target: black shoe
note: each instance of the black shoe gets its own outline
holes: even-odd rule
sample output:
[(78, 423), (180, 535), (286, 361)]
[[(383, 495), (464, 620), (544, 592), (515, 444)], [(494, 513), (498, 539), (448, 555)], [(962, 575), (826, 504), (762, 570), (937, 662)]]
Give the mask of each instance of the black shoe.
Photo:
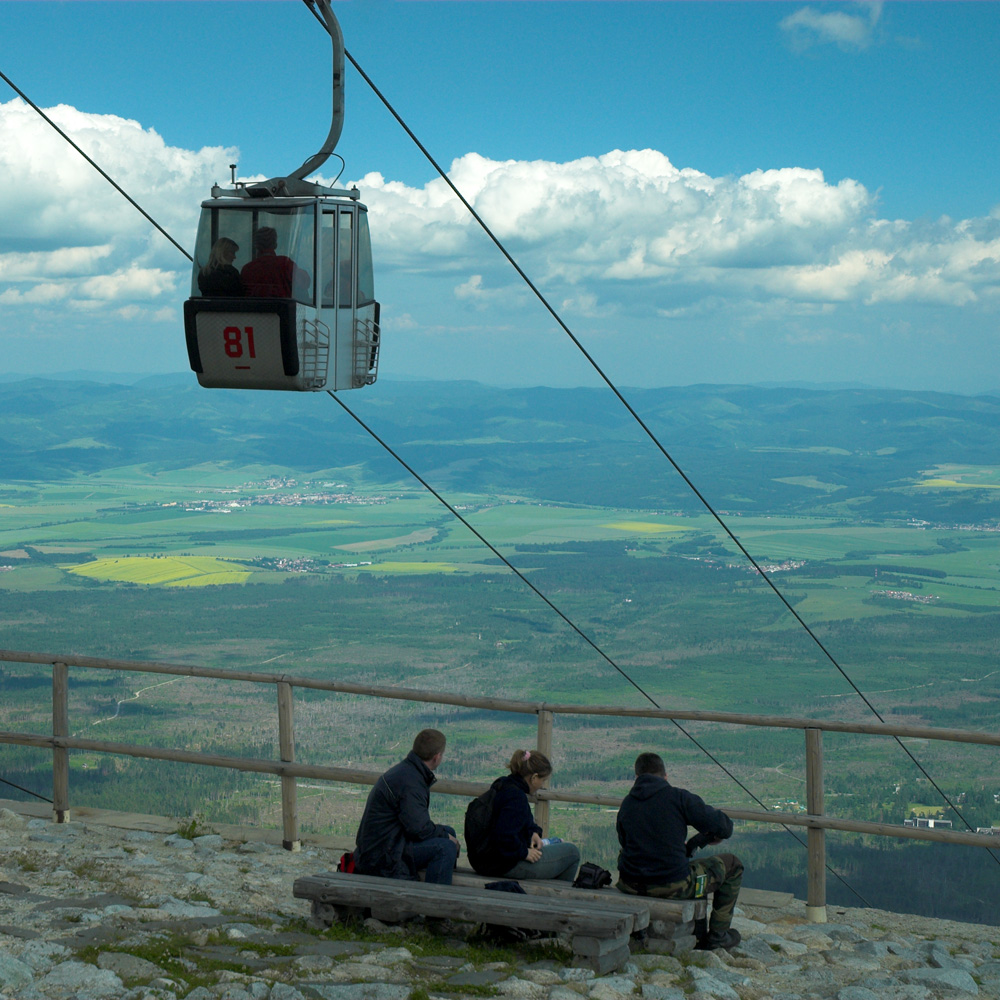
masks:
[(696, 945), (696, 950), (730, 950), (740, 944), (741, 938), (740, 932), (732, 928), (712, 931), (700, 939)]

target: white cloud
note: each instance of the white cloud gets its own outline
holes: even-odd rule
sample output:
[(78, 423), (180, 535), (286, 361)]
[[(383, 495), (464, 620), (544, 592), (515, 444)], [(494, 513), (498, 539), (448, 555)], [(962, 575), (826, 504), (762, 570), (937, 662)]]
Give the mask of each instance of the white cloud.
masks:
[[(820, 169), (792, 166), (723, 177), (676, 165), (660, 150), (616, 150), (567, 162), (494, 160), (472, 152), (453, 161), (450, 176), (551, 302), (583, 321), (621, 317), (623, 330), (638, 317), (670, 326), (708, 322), (723, 311), (769, 323), (901, 302), (994, 310), (1000, 305), (1000, 209), (983, 218), (916, 222), (880, 218), (876, 197), (855, 179), (828, 179)], [(16, 100), (0, 106), (0, 170), (7, 181), (0, 191), (0, 303), (25, 329), (75, 314), (78, 324), (94, 319), (179, 325), (179, 309), (190, 273), (185, 259), (31, 110)], [(424, 334), (433, 329), (462, 330), (470, 306), (489, 313), (493, 327), (519, 327), (530, 296), (441, 178), (417, 188), (372, 173), (356, 181), (370, 210), (379, 290), (399, 306), (385, 312), (387, 328)], [(216, 179), (225, 180), (236, 151), (216, 148), (193, 151), (169, 147), (154, 130), (112, 115), (86, 114), (61, 105), (49, 113), (182, 244), (192, 242), (200, 203)], [(817, 21), (831, 39), (835, 22)], [(866, 15), (870, 27), (878, 21), (877, 7)]]
[(110, 274), (96, 276), (80, 283), (78, 291), (85, 297), (104, 301), (145, 299), (155, 298), (165, 293), (175, 292), (175, 275), (158, 269), (141, 268), (134, 266)]
[(40, 251), (25, 253), (10, 253), (0, 254), (0, 281), (12, 281), (35, 278), (41, 275), (55, 275), (62, 276), (85, 275), (91, 273), (111, 255), (113, 247), (109, 244), (99, 246), (59, 248), (51, 251)]
[(882, 2), (852, 4), (859, 13), (851, 13), (841, 10), (822, 12), (808, 5), (783, 18), (779, 25), (796, 49), (800, 50), (816, 44), (833, 43), (844, 49), (866, 49), (873, 41), (875, 30), (881, 16)]
[(463, 283), (455, 287), (453, 293), (456, 299), (473, 303), (478, 309), (483, 309), (495, 307), (499, 304), (503, 304), (507, 308), (524, 305), (526, 291), (525, 286), (519, 284), (514, 286), (498, 287), (484, 287), (483, 282), (483, 276), (479, 274), (473, 274)]
[[(6, 183), (0, 188), (0, 214), (7, 220), (2, 237), (5, 245), (22, 240), (34, 244), (37, 249), (105, 244), (115, 234), (148, 235), (150, 224), (92, 166), (28, 106), (18, 98), (0, 106), (0, 167)], [(192, 239), (198, 204), (236, 152), (218, 147), (193, 151), (167, 146), (154, 129), (144, 129), (138, 122), (113, 115), (90, 114), (62, 104), (44, 112), (143, 208), (184, 244)]]
[[(820, 170), (795, 167), (754, 171), (739, 177), (713, 177), (693, 169), (678, 169), (660, 151), (618, 151), (565, 163), (490, 160), (473, 153), (454, 161), (450, 176), (531, 277), (547, 291), (559, 290), (589, 315), (624, 297), (641, 304), (654, 300), (664, 316), (701, 298), (720, 296), (729, 300), (775, 294), (805, 302), (850, 303), (903, 301), (963, 304), (988, 298), (988, 289), (1000, 276), (1000, 219), (915, 223), (877, 218), (875, 197), (860, 183), (847, 177), (831, 184)], [(442, 195), (445, 185), (439, 178), (417, 189), (372, 174), (358, 182), (370, 209), (379, 266), (432, 274), (444, 269), (477, 268), (454, 292), (461, 299), (482, 304), (504, 282), (505, 266), (470, 218)], [(664, 294), (688, 300), (663, 303)]]
[(0, 304), (9, 305), (31, 305), (55, 302), (67, 298), (70, 290), (64, 285), (49, 283), (41, 283), (32, 286), (23, 292), (16, 288), (9, 288), (0, 294)]

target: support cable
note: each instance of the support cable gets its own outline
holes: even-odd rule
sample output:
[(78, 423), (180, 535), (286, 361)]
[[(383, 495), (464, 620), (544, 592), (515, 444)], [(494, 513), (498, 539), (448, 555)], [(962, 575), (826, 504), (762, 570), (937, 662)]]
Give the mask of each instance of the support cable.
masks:
[[(652, 442), (779, 600), (874, 716), (884, 724), (885, 719), (802, 617), (705, 496), (700, 491), (609, 377), (469, 202), (350, 53), (345, 52), (347, 58), (379, 99), (521, 278)], [(896, 743), (970, 831), (974, 829), (955, 804), (901, 740), (894, 736)], [(990, 850), (991, 855), (1000, 866), (1000, 858)]]
[(7, 785), (48, 803), (53, 804), (52, 800), (42, 795), (8, 780), (0, 777), (0, 783)]
[(192, 256), (154, 219), (83, 150), (32, 101), (0, 70), (0, 76), (18, 95), (25, 102), (90, 164), (106, 180), (165, 237), (189, 260), (193, 262)]
[[(658, 702), (642, 687), (514, 565), (454, 507), (331, 390), (326, 390), (327, 394), (370, 436), (504, 564), (514, 575), (532, 591), (617, 672), (656, 708), (662, 710)], [(715, 756), (676, 720), (671, 719), (672, 724), (752, 800), (767, 812), (767, 806), (752, 792)], [(872, 905), (827, 863), (826, 869), (867, 906)], [(781, 827), (803, 846), (808, 846), (799, 836), (783, 823)]]

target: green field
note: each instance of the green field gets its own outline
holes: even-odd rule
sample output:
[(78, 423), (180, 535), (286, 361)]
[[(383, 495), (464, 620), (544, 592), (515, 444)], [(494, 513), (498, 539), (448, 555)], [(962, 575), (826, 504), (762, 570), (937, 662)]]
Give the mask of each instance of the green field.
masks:
[[(0, 484), (7, 501), (0, 524), (0, 559), (9, 554), (3, 585), (16, 591), (65, 585), (73, 576), (169, 587), (221, 573), (240, 574), (216, 583), (275, 582), (303, 572), (270, 567), (265, 574), (252, 573), (251, 560), (314, 560), (310, 572), (333, 572), (328, 563), (371, 562), (351, 569), (365, 573), (445, 572), (495, 573), (490, 552), (462, 525), (422, 490), (350, 492), (344, 501), (328, 500), (332, 481), (316, 477), (275, 488), (254, 486), (267, 477), (262, 471), (201, 468), (154, 474), (135, 468), (108, 471), (63, 484)], [(846, 518), (764, 515), (730, 519), (742, 542), (779, 584), (792, 581), (815, 620), (870, 617), (872, 592), (893, 589), (936, 598), (936, 602), (896, 610), (941, 615), (995, 607), (1000, 578), (993, 533), (902, 524), (859, 524)], [(637, 560), (676, 554), (713, 566), (744, 567), (747, 563), (709, 515), (666, 517), (637, 511), (540, 503), (510, 498), (466, 495), (450, 499), (476, 529), (529, 571), (531, 560), (517, 557), (518, 547), (623, 541)], [(830, 567), (850, 561), (852, 574), (831, 576)], [(45, 562), (24, 558), (24, 546), (34, 549)], [(73, 565), (59, 556), (93, 560)], [(815, 566), (824, 568), (821, 579), (810, 574)], [(891, 586), (880, 585), (876, 572), (889, 579)], [(872, 577), (857, 575), (862, 566), (871, 569)], [(804, 566), (784, 567), (785, 562), (805, 562)]]
[(980, 466), (940, 465), (928, 473), (928, 477), (918, 482), (918, 486), (931, 489), (993, 489), (1000, 488), (1000, 467)]
[[(169, 472), (132, 467), (73, 477), (62, 483), (0, 483), (0, 589), (5, 605), (1, 644), (6, 648), (165, 661), (548, 701), (643, 706), (643, 698), (446, 510), (422, 490), (355, 482), (347, 469), (276, 479), (265, 469), (202, 466)], [(661, 706), (869, 720), (869, 711), (709, 515), (547, 502), (497, 494), (457, 493), (448, 500)], [(886, 719), (993, 731), (1000, 727), (1000, 672), (995, 670), (1000, 570), (995, 531), (894, 520), (862, 523), (849, 517), (764, 514), (729, 518), (742, 542)], [(277, 737), (273, 690), (249, 685), (73, 670), (70, 729), (78, 735), (247, 756), (275, 757)], [(534, 745), (534, 721), (487, 713), (296, 693), (296, 756), (302, 761), (377, 769), (397, 760), (408, 733), (427, 724), (448, 730), (451, 776), (484, 780), (498, 773), (513, 747)], [(227, 821), (278, 824), (280, 786), (271, 779), (73, 753), (73, 787), (81, 803), (149, 811), (148, 788), (155, 781), (163, 809)], [(559, 719), (556, 732), (557, 788), (621, 795), (637, 749), (656, 748), (670, 760), (671, 776), (724, 805), (760, 808), (722, 772), (712, 768), (685, 735), (664, 722)], [(830, 734), (825, 738), (828, 809), (852, 818), (901, 822), (918, 802), (934, 808), (927, 784), (890, 741)], [(769, 808), (802, 808), (801, 733), (692, 724), (686, 729)], [(952, 796), (979, 795), (969, 813), (981, 826), (1000, 822), (994, 800), (994, 752), (922, 742), (914, 750)], [(0, 672), (0, 728), (44, 732), (51, 726), (48, 668), (5, 664)], [(303, 787), (299, 814), (306, 829), (351, 833), (364, 799), (360, 790)], [(556, 832), (576, 838), (596, 852), (609, 850), (607, 818), (598, 808), (557, 809)], [(39, 750), (4, 748), (4, 776), (45, 790), (51, 759)], [(460, 820), (459, 800), (441, 804), (444, 816)]]

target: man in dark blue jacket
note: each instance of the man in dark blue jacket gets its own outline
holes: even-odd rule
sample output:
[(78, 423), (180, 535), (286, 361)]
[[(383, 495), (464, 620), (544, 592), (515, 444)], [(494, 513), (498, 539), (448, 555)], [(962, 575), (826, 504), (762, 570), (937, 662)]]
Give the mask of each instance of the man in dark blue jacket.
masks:
[[(635, 784), (620, 806), (617, 822), (617, 833), (620, 844), (618, 889), (625, 893), (692, 900), (713, 893), (713, 903), (709, 927), (699, 935), (698, 947), (709, 950), (735, 947), (740, 941), (740, 933), (730, 927), (743, 873), (743, 865), (734, 854), (721, 854), (690, 861), (689, 854), (698, 847), (719, 843), (732, 835), (733, 825), (730, 818), (687, 790), (673, 786), (667, 781), (663, 759), (654, 753), (643, 753), (635, 760)], [(690, 850), (686, 844), (688, 826), (694, 827), (700, 836), (690, 838)]]
[(436, 779), (433, 772), (441, 764), (446, 742), (444, 735), (436, 730), (426, 729), (417, 734), (411, 751), (405, 759), (380, 776), (369, 795), (356, 838), (355, 871), (361, 874), (415, 880), (418, 871), (426, 869), (425, 882), (450, 885), (459, 850), (454, 828), (433, 823), (428, 814), (430, 787)]

